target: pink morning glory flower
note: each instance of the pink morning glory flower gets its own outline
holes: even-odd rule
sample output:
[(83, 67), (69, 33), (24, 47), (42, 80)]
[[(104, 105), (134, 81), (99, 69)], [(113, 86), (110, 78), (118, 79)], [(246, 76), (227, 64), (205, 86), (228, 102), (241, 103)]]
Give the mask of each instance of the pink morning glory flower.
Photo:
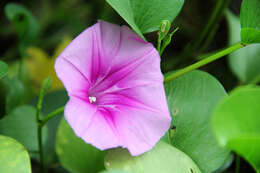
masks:
[(160, 58), (155, 48), (149, 43), (144, 41), (126, 26), (120, 26), (101, 21), (82, 32), (79, 36), (75, 38), (56, 60), (55, 68), (57, 75), (63, 83), (67, 91), (70, 98), (65, 107), (64, 115), (67, 121), (74, 131), (76, 135), (85, 141), (102, 150), (110, 148), (121, 147), (127, 148), (132, 155), (139, 155), (151, 149), (167, 131), (170, 125), (171, 120), (166, 100), (163, 83), (163, 76), (160, 70)]

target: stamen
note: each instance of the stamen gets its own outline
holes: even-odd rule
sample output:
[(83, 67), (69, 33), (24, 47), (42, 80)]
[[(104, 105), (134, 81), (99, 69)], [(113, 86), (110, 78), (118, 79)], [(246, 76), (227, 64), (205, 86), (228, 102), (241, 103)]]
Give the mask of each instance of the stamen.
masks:
[(89, 96), (89, 99), (90, 103), (95, 103), (96, 101), (96, 97), (92, 96)]

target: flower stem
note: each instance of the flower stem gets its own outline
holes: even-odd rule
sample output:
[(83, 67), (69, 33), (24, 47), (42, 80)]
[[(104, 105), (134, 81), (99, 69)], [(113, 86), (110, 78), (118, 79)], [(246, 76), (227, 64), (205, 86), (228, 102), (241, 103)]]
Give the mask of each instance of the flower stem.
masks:
[(38, 144), (40, 157), (40, 161), (41, 167), (42, 167), (44, 172), (45, 172), (44, 159), (43, 155), (42, 142), (42, 126), (38, 125), (37, 131), (38, 135)]
[(240, 42), (238, 43), (233, 45), (216, 53), (205, 58), (200, 61), (197, 62), (178, 71), (166, 77), (165, 76), (164, 83), (166, 83), (180, 76), (184, 75), (184, 74), (199, 68), (218, 59), (235, 51), (246, 46), (248, 46), (247, 45)]
[(40, 112), (42, 107), (43, 97), (44, 93), (42, 92), (40, 92), (40, 94), (36, 110), (36, 121), (38, 128), (37, 127), (38, 141), (38, 146), (40, 158), (40, 164), (43, 169), (44, 173), (45, 172), (44, 159), (43, 153), (42, 142), (42, 129), (40, 116)]
[[(40, 159), (40, 163), (44, 173), (46, 172), (46, 168), (44, 164), (44, 159), (42, 143), (42, 129), (45, 124), (51, 119), (57, 115), (58, 115), (64, 111), (64, 106), (61, 107), (55, 110), (47, 115), (43, 118), (41, 120), (40, 115), (41, 106), (42, 100), (41, 102), (39, 98), (38, 106), (37, 107), (37, 111), (36, 115), (38, 128), (37, 127), (38, 139), (38, 144)], [(44, 98), (39, 97), (42, 99)]]
[(48, 78), (44, 79), (42, 83), (42, 87), (41, 88), (36, 109), (36, 122), (38, 129), (37, 127), (38, 141), (38, 146), (40, 158), (40, 163), (44, 173), (45, 171), (46, 173), (46, 168), (44, 163), (44, 159), (42, 143), (42, 122), (40, 113), (42, 108), (42, 104), (43, 102), (44, 96), (46, 93), (51, 87), (52, 80), (49, 76)]
[(44, 126), (47, 122), (49, 120), (58, 115), (64, 111), (64, 106), (60, 107), (47, 115), (43, 118), (41, 122), (41, 126)]

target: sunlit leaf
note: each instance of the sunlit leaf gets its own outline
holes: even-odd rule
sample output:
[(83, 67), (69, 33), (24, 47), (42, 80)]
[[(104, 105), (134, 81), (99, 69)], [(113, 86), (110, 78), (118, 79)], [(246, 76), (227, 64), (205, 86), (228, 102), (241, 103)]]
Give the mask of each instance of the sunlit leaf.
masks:
[(22, 173), (31, 173), (31, 169), (30, 158), (25, 148), (19, 143), (15, 140), (9, 137), (3, 136), (0, 135), (0, 172), (3, 173), (13, 173), (17, 172)]
[(26, 50), (28, 56), (25, 60), (25, 64), (27, 68), (30, 77), (33, 81), (35, 90), (39, 91), (43, 80), (48, 77), (50, 76), (52, 79), (52, 89), (50, 90), (55, 90), (63, 88), (63, 85), (58, 78), (54, 69), (54, 66), (56, 58), (62, 51), (71, 41), (72, 39), (69, 37), (65, 37), (62, 42), (58, 45), (55, 51), (53, 56), (50, 56), (41, 49), (36, 47), (31, 47), (27, 48), (27, 52)]
[(235, 151), (246, 159), (252, 164), (256, 171), (260, 172), (260, 109), (259, 105), (260, 99), (260, 87), (243, 87), (235, 90), (227, 97), (220, 102), (216, 108), (213, 114), (212, 124), (213, 128), (218, 140), (221, 145), (226, 147)]
[(119, 170), (121, 171), (117, 170), (111, 170), (107, 171), (103, 171), (99, 173), (131, 173), (129, 172), (123, 171)]
[(152, 173), (185, 173), (183, 172), (192, 173), (200, 173), (199, 169), (193, 161), (184, 153), (172, 146), (163, 142), (159, 142), (153, 149), (139, 156), (134, 157), (130, 155), (130, 153), (125, 149), (120, 148), (109, 150), (105, 158), (105, 165), (108, 170), (120, 170), (127, 171), (135, 173), (145, 173), (143, 172)]

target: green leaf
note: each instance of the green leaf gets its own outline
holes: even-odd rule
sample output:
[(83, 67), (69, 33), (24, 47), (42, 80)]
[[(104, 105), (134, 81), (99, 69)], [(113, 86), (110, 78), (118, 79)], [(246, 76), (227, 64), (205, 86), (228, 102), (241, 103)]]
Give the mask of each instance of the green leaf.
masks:
[(229, 154), (229, 152), (218, 145), (210, 126), (210, 122), (211, 114), (215, 105), (226, 95), (225, 89), (222, 86), (213, 76), (201, 71), (193, 71), (182, 76), (170, 82), (165, 84), (166, 95), (170, 111), (173, 117), (173, 123), (176, 127), (172, 136), (172, 144), (185, 153), (197, 164), (202, 172), (212, 172), (222, 166)]
[(3, 92), (5, 99), (4, 97), (5, 103), (5, 113), (8, 114), (15, 108), (21, 104), (23, 100), (25, 90), (24, 87), (23, 83), (17, 78), (19, 77), (15, 77), (11, 79), (6, 77), (7, 78), (3, 78), (0, 82), (1, 88), (2, 86), (1, 90), (3, 90), (4, 94)]
[(8, 65), (2, 61), (0, 61), (0, 79), (6, 75), (8, 70)]
[(235, 90), (227, 97), (220, 102), (216, 108), (213, 114), (212, 124), (213, 128), (218, 140), (221, 145), (226, 147), (235, 151), (249, 161), (255, 169), (256, 171), (260, 172), (260, 116), (259, 118), (260, 112), (259, 102), (260, 100), (260, 87), (242, 87)]
[[(260, 52), (260, 46), (259, 44), (255, 44), (243, 48), (236, 51), (229, 55), (229, 64), (234, 74), (238, 77), (240, 81), (244, 83), (248, 83), (252, 82), (258, 78), (260, 77), (260, 56), (259, 58)], [(229, 30), (229, 44), (232, 45), (240, 41), (240, 22), (238, 17), (233, 14), (233, 13), (228, 11), (226, 14), (228, 22)]]
[(247, 44), (250, 43), (260, 43), (260, 0), (243, 0), (242, 2), (240, 19), (241, 21), (241, 28), (242, 26), (241, 32), (241, 36), (242, 42)]
[(200, 173), (199, 169), (193, 161), (185, 154), (179, 150), (172, 146), (163, 142), (159, 142), (153, 149), (139, 156), (134, 156), (136, 157), (131, 156), (129, 152), (125, 149), (120, 148), (109, 150), (105, 158), (105, 165), (108, 170), (120, 170), (132, 172), (137, 173), (142, 173), (146, 172), (153, 173), (183, 173), (185, 172), (190, 173)]
[(39, 32), (39, 27), (37, 21), (31, 13), (31, 12), (24, 7), (18, 4), (14, 3), (8, 3), (5, 7), (5, 13), (8, 19), (13, 23), (15, 27), (20, 40), (20, 44), (21, 42), (22, 46), (26, 46), (30, 44), (33, 40), (34, 41), (37, 36)]
[(29, 156), (25, 148), (19, 143), (15, 140), (9, 137), (3, 136), (0, 135), (0, 172), (3, 173), (13, 173), (17, 172), (22, 173), (31, 173), (31, 169), (30, 160)]
[(155, 31), (159, 29), (160, 23), (162, 20), (166, 20), (173, 21), (180, 11), (183, 5), (184, 1), (185, 0), (147, 0), (143, 1), (137, 0), (106, 0), (119, 14), (142, 38), (144, 38), (142, 34), (143, 33), (147, 33)]
[(88, 172), (89, 173), (95, 173), (104, 169), (103, 161), (104, 157), (104, 152), (101, 151), (86, 143), (81, 139), (76, 136), (71, 128), (63, 118), (58, 128), (57, 136), (56, 141), (56, 152), (63, 167), (65, 168), (71, 172), (84, 173)]
[(129, 172), (123, 171), (119, 170), (121, 171), (117, 170), (111, 170), (107, 171), (103, 171), (99, 173), (131, 173)]
[[(20, 106), (13, 110), (10, 114), (6, 115), (3, 119), (0, 120), (0, 134), (11, 137), (15, 139), (21, 143), (30, 151), (37, 151), (38, 149), (37, 134), (37, 128), (36, 119), (35, 114), (36, 116), (36, 111), (34, 107), (30, 106)], [(46, 128), (43, 128), (43, 144), (46, 140)]]

